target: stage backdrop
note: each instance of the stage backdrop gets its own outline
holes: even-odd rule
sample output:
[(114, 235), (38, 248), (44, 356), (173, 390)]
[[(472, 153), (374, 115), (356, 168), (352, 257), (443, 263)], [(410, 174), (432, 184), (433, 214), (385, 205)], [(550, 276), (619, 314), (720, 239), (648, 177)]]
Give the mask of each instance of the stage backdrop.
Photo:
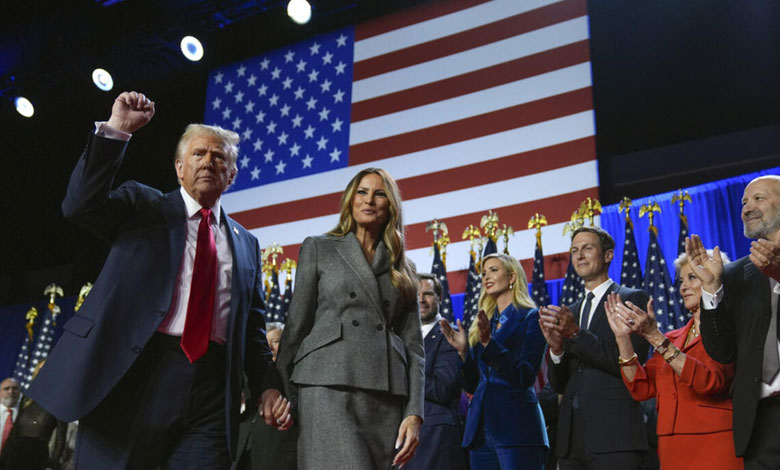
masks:
[(212, 70), (207, 91), (205, 121), (232, 129), (241, 135), (239, 171), (233, 190), (222, 198), (225, 209), (258, 237), (263, 248), (274, 242), (284, 246), (284, 256), (295, 259), (304, 237), (324, 233), (336, 225), (340, 194), (352, 176), (363, 167), (383, 167), (397, 180), (402, 192), (409, 256), (420, 268), (429, 270), (431, 234), (425, 232), (426, 223), (437, 217), (448, 225), (452, 242), (446, 250), (452, 291), (463, 292), (469, 245), (461, 240), (462, 231), (492, 209), (516, 231), (509, 243), (513, 256), (531, 261), (534, 251), (534, 232), (527, 229), (528, 220), (536, 211), (545, 215), (550, 225), (544, 228), (549, 278), (561, 277), (566, 265), (558, 266), (551, 255), (568, 251), (568, 241), (561, 236), (562, 226), (584, 198), (598, 196), (588, 18), (585, 0), (467, 0), (435, 2), (310, 39)]

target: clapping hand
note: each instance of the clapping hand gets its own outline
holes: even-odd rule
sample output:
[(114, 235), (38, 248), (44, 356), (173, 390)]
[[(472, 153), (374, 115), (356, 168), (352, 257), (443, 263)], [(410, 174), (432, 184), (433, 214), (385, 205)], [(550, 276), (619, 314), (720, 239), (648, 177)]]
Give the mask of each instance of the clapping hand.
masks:
[(712, 256), (709, 256), (699, 236), (694, 234), (685, 240), (685, 249), (689, 264), (695, 275), (701, 280), (703, 289), (710, 294), (715, 294), (722, 284), (723, 262), (720, 252), (719, 247), (714, 247)]
[(444, 319), (440, 319), (440, 326), (446, 340), (458, 351), (461, 361), (465, 361), (469, 346), (467, 336), (465, 330), (462, 325), (460, 320), (457, 320), (457, 330), (453, 329), (449, 323)]

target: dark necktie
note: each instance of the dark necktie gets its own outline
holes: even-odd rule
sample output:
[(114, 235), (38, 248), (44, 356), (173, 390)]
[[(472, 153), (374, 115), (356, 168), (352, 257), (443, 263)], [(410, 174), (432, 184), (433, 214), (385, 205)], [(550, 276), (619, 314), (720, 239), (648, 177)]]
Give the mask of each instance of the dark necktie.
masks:
[(217, 262), (216, 246), (210, 223), (212, 211), (208, 209), (201, 209), (202, 220), (199, 225), (191, 285), (184, 330), (182, 335), (181, 346), (185, 354), (191, 362), (195, 362), (207, 351), (211, 330), (215, 301)]
[(595, 296), (591, 291), (587, 295), (585, 304), (581, 314), (580, 328), (587, 331), (589, 320), (590, 312), (592, 305), (592, 301)]
[(7, 407), (7, 415), (4, 426), (2, 436), (2, 441), (0, 444), (0, 453), (4, 447), (12, 429), (13, 425), (13, 410)]

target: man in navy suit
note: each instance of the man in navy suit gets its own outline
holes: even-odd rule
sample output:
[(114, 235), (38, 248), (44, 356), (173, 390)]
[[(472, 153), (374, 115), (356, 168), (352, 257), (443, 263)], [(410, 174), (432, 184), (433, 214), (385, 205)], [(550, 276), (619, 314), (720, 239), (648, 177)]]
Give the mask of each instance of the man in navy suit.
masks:
[[(633, 400), (623, 383), (619, 365), (619, 353), (615, 338), (606, 318), (604, 303), (611, 292), (616, 292), (622, 299), (644, 308), (650, 298), (645, 292), (620, 286), (609, 278), (608, 269), (614, 253), (615, 242), (607, 232), (597, 227), (579, 227), (572, 235), (570, 252), (575, 271), (585, 283), (585, 297), (570, 306), (543, 306), (540, 311), (540, 326), (549, 345), (548, 366), (548, 378), (553, 389), (562, 396), (560, 406), (556, 448), (561, 470), (593, 470), (608, 469), (637, 470), (642, 467), (647, 449), (647, 440), (642, 413), (638, 403)], [(640, 363), (645, 363), (650, 345), (638, 335), (632, 335), (632, 341)]]
[(460, 370), (461, 364), (457, 352), (446, 340), (439, 326), (440, 315), (439, 308), (442, 292), (442, 284), (433, 274), (419, 273), (418, 301), (424, 338), (425, 358), (425, 387), (424, 420), (420, 433), (419, 446), (414, 457), (408, 462), (405, 468), (412, 470), (444, 469), (453, 470), (465, 469), (465, 461), (461, 441), (460, 421), (457, 410), (462, 388)]
[(175, 168), (181, 187), (167, 194), (134, 181), (110, 189), (132, 134), (148, 123), (155, 113), (155, 103), (139, 92), (124, 92), (115, 100), (109, 121), (97, 123), (72, 175), (62, 209), (68, 219), (105, 239), (112, 247), (103, 268), (82, 308), (64, 326), (65, 331), (50, 355), (47, 365), (29, 387), (28, 395), (62, 421), (80, 420), (76, 457), (76, 469), (228, 469), (236, 448), (240, 398), (245, 375), (253, 399), (260, 401), (265, 420), (282, 428), (289, 427), (289, 408), (279, 392), (281, 388), (264, 335), (261, 271), (258, 241), (222, 211), (220, 197), (236, 176), (238, 134), (213, 126), (189, 125), (176, 148)]

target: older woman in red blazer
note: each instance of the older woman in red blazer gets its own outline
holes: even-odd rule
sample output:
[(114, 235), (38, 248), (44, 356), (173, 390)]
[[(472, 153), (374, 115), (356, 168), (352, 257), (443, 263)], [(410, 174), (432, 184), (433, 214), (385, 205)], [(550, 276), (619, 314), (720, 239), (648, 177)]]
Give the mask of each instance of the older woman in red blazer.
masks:
[[(623, 303), (618, 295), (612, 294), (607, 303), (606, 310), (610, 326), (615, 334), (620, 353), (620, 362), (624, 383), (635, 400), (640, 401), (657, 397), (658, 422), (657, 426), (659, 457), (662, 470), (681, 470), (708, 469), (730, 470), (743, 468), (742, 459), (736, 457), (732, 436), (732, 404), (729, 392), (735, 371), (734, 364), (723, 365), (708, 357), (699, 336), (699, 310), (701, 294), (701, 282), (693, 273), (684, 253), (674, 263), (681, 281), (680, 288), (686, 308), (692, 312), (692, 319), (682, 328), (663, 334), (659, 329), (653, 313), (652, 299), (647, 306), (647, 312), (630, 302)], [(632, 333), (642, 335), (655, 349), (653, 357), (643, 366), (639, 364), (630, 339)]]

